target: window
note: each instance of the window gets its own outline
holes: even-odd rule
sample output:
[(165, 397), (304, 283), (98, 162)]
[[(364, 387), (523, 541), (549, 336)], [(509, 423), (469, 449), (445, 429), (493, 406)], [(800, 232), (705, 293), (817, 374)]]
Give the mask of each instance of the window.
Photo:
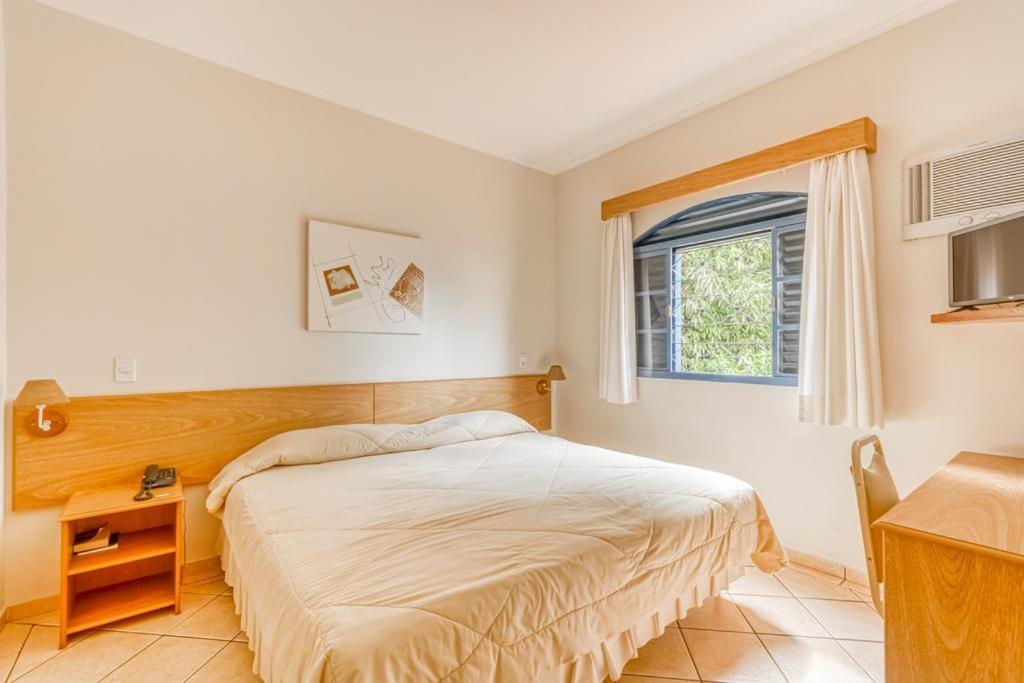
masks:
[(639, 376), (670, 377), (795, 385), (797, 375), (801, 285), (806, 195), (793, 193), (755, 193), (720, 199), (693, 207), (658, 224), (634, 242), (634, 283), (636, 300), (637, 364)]

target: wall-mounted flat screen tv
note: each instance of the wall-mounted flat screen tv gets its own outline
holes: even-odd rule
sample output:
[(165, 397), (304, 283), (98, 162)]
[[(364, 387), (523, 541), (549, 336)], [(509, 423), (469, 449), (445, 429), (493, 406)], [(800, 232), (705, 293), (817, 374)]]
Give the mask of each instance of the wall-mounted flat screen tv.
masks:
[(956, 307), (990, 303), (1024, 300), (1024, 212), (987, 222), (977, 227), (960, 230), (949, 235), (950, 305)]

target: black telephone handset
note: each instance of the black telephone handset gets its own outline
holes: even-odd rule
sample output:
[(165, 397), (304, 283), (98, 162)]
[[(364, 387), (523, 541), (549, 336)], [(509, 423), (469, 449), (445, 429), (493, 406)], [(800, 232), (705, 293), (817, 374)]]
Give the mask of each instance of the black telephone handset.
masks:
[(153, 496), (151, 489), (156, 488), (170, 486), (176, 482), (176, 471), (174, 467), (161, 468), (155, 464), (147, 465), (142, 478), (140, 489), (133, 498), (136, 501), (143, 501), (151, 499)]

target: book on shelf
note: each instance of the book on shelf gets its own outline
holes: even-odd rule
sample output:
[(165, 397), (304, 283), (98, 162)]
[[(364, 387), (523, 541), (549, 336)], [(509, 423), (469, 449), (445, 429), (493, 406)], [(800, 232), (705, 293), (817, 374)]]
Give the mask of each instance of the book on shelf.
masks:
[(83, 551), (73, 552), (77, 556), (87, 555), (115, 549), (118, 547), (119, 532), (115, 532), (109, 535), (109, 543), (105, 546)]
[(76, 533), (72, 550), (75, 555), (87, 554), (116, 548), (118, 544), (119, 532), (115, 532), (111, 533), (107, 524), (97, 528)]

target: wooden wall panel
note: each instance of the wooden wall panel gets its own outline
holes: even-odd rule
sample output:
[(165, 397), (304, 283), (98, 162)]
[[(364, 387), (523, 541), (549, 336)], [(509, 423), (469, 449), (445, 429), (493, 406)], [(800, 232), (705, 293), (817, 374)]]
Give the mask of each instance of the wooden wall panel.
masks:
[(550, 394), (542, 395), (537, 392), (536, 384), (545, 375), (531, 375), (490, 378), (388, 383), (375, 384), (375, 423), (418, 423), (450, 413), (489, 409), (502, 410), (518, 415), (540, 430), (551, 429), (551, 407)]
[(227, 390), (73, 398), (69, 404), (56, 407), (68, 417), (68, 430), (54, 437), (33, 437), (24, 426), (33, 409), (14, 411), (14, 509), (25, 509), (62, 504), (73, 491), (136, 482), (148, 463), (177, 467), (178, 477), (185, 484), (207, 483), (227, 462), (267, 438), (284, 431), (343, 423), (373, 422), (373, 385), (369, 384)]
[(551, 428), (551, 396), (537, 393), (536, 384), (544, 375), (410, 382), (245, 389), (71, 398), (71, 403), (57, 407), (69, 418), (68, 430), (54, 437), (33, 437), (24, 426), (34, 410), (14, 410), (13, 449), (13, 507), (18, 510), (62, 504), (73, 491), (137, 482), (145, 466), (151, 463), (176, 467), (182, 484), (206, 483), (229, 461), (269, 437), (285, 431), (337, 424), (368, 423), (416, 423), (454, 412), (491, 409), (513, 412), (543, 431)]

